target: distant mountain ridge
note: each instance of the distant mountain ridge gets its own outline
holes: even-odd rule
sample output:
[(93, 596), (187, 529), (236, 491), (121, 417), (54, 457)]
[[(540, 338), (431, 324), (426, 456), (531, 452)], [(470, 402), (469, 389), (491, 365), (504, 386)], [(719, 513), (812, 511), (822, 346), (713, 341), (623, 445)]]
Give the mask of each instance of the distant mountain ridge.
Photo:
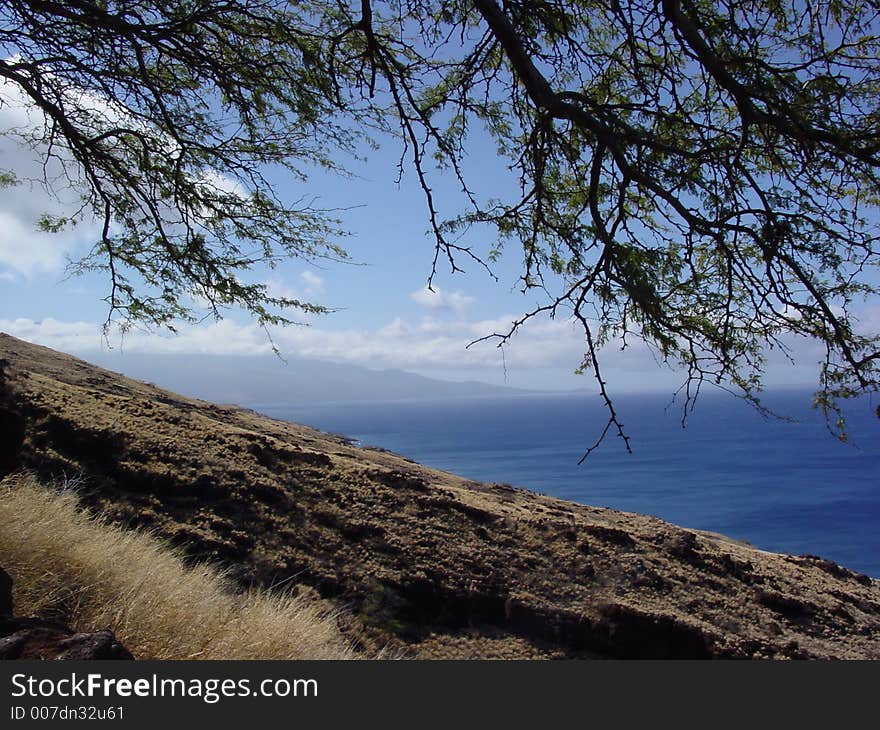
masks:
[(455, 382), (435, 379), (397, 369), (375, 370), (360, 366), (301, 358), (282, 358), (274, 356), (240, 356), (120, 353), (112, 352), (88, 355), (91, 361), (107, 369), (187, 395), (215, 402), (246, 404), (291, 403), (302, 405), (336, 402), (385, 402), (401, 400), (443, 398), (470, 398), (526, 395), (538, 392), (488, 384), (475, 381)]

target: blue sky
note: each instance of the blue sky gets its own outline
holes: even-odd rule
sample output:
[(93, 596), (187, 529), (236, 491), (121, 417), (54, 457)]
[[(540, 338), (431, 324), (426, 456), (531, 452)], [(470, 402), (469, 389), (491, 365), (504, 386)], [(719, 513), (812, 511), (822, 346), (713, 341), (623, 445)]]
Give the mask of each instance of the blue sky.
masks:
[[(306, 325), (272, 332), (283, 354), (352, 363), (377, 369), (396, 368), (451, 380), (478, 380), (534, 389), (594, 388), (591, 376), (574, 376), (583, 354), (581, 334), (565, 319), (532, 321), (502, 353), (490, 342), (465, 349), (470, 340), (509, 329), (511, 321), (540, 303), (537, 293), (523, 294), (517, 289), (522, 255), (512, 245), (494, 268), (497, 283), (480, 266), (462, 258), (459, 263), (467, 273), (452, 275), (442, 261), (431, 292), (425, 288), (434, 251), (423, 194), (411, 173), (396, 183), (399, 146), (390, 140), (364, 163), (348, 161), (353, 178), (319, 174), (307, 185), (281, 178), (278, 185), (290, 198), (313, 197), (317, 206), (345, 209), (339, 213), (351, 235), (344, 243), (354, 264), (326, 262), (317, 267), (295, 260), (253, 275), (277, 293), (315, 301), (338, 310), (332, 314), (304, 319)], [(106, 314), (107, 280), (99, 275), (66, 278), (65, 260), (85, 253), (97, 232), (87, 224), (59, 235), (36, 232), (36, 220), (45, 212), (64, 213), (76, 202), (74, 192), (24, 184), (0, 190), (0, 331), (83, 356), (107, 348), (100, 333)], [(237, 356), (270, 351), (265, 334), (245, 317), (233, 310), (223, 322), (182, 328), (179, 335), (132, 331), (123, 340), (111, 335), (110, 345), (126, 352), (210, 353)], [(649, 350), (634, 345), (623, 352), (609, 346), (603, 354), (605, 375), (617, 391), (675, 390), (684, 376), (658, 365)], [(475, 142), (465, 170), (475, 189), (492, 195), (513, 184), (488, 143)], [(771, 356), (767, 384), (814, 385), (821, 353), (812, 345), (797, 344), (801, 366), (793, 369), (784, 359)], [(38, 151), (27, 149), (14, 139), (0, 136), (2, 167), (38, 177)], [(461, 203), (455, 180), (436, 172), (431, 182), (443, 213), (453, 213)], [(21, 124), (29, 117), (20, 104), (0, 105), (0, 130)], [(484, 254), (495, 241), (471, 239), (477, 252)]]

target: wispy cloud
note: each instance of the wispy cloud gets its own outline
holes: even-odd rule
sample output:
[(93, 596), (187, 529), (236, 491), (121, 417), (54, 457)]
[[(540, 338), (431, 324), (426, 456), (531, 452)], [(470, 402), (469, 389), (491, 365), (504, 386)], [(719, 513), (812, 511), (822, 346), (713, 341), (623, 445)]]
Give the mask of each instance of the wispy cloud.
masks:
[[(271, 332), (272, 338), (283, 354), (348, 362), (374, 367), (390, 367), (415, 369), (449, 367), (478, 369), (499, 366), (504, 358), (508, 366), (537, 367), (563, 365), (571, 370), (579, 359), (580, 343), (572, 324), (564, 322), (535, 323), (525, 329), (502, 352), (490, 342), (466, 348), (476, 336), (493, 332), (499, 322), (492, 321), (455, 323), (442, 330), (398, 317), (378, 328), (330, 329), (319, 325), (282, 328)], [(109, 345), (130, 352), (173, 353), (205, 353), (223, 355), (239, 355), (269, 353), (273, 348), (264, 331), (254, 323), (240, 323), (227, 319), (195, 326), (182, 326), (177, 335), (131, 331), (122, 336), (110, 334)], [(107, 347), (98, 324), (86, 322), (66, 322), (50, 318), (39, 321), (21, 318), (12, 320), (0, 320), (0, 329), (21, 338), (66, 351), (85, 352), (97, 351)]]
[(323, 293), (324, 289), (324, 281), (322, 277), (312, 271), (306, 270), (301, 273), (299, 277), (303, 283), (304, 287), (304, 293), (307, 297), (311, 297)]
[[(0, 171), (14, 173), (18, 184), (0, 189), (0, 273), (28, 279), (41, 274), (57, 274), (71, 259), (80, 259), (100, 236), (101, 226), (83, 197), (88, 190), (81, 168), (60, 140), (55, 140), (50, 152), (46, 139), (47, 122), (44, 115), (16, 84), (0, 79)], [(177, 148), (175, 141), (135, 118), (120, 106), (91, 92), (71, 90), (71, 107), (76, 110), (75, 122), (87, 129), (101, 130), (118, 125), (122, 119), (125, 125), (143, 129), (172, 155)], [(247, 193), (238, 182), (216, 171), (208, 170), (200, 173), (197, 182), (207, 188), (244, 197)], [(67, 220), (68, 224), (57, 234), (39, 230), (39, 221), (46, 215)]]
[[(319, 276), (310, 271), (304, 271), (295, 277), (289, 278), (273, 277), (263, 282), (269, 296), (306, 302), (321, 303), (320, 298), (324, 291), (323, 279)], [(285, 313), (296, 321), (303, 324), (313, 324), (319, 322), (321, 316), (302, 311), (290, 311)]]
[[(234, 356), (271, 354), (273, 341), (285, 357), (303, 357), (355, 364), (375, 369), (395, 368), (428, 374), (444, 372), (480, 380), (497, 382), (501, 373), (512, 373), (512, 384), (524, 384), (530, 387), (554, 387), (554, 383), (541, 381), (542, 373), (555, 372), (554, 379), (572, 374), (584, 357), (583, 335), (574, 322), (558, 319), (533, 320), (526, 324), (501, 350), (493, 340), (467, 346), (475, 339), (498, 332), (508, 332), (514, 317), (503, 316), (493, 319), (447, 321), (427, 318), (420, 321), (396, 317), (380, 327), (333, 329), (331, 321), (319, 318), (310, 326), (273, 329), (270, 342), (265, 331), (252, 322), (237, 322), (230, 319), (182, 327), (176, 335), (131, 330), (123, 337), (111, 334), (108, 345), (128, 353), (206, 354)], [(626, 390), (674, 389), (684, 380), (683, 372), (663, 364), (645, 345), (635, 341), (623, 350), (612, 342), (599, 354), (604, 377), (615, 389)], [(26, 340), (83, 356), (108, 348), (98, 324), (91, 322), (66, 322), (54, 319), (35, 320), (24, 318), (0, 321), (0, 330)], [(778, 350), (768, 352), (768, 385), (814, 385), (821, 353), (815, 343), (802, 340), (792, 341), (793, 354), (802, 367), (793, 367)], [(570, 386), (593, 387), (590, 376), (568, 382)]]
[[(97, 225), (87, 216), (80, 226), (54, 234), (38, 231), (38, 222), (45, 214), (68, 218), (76, 214), (82, 206), (81, 193), (69, 180), (59, 160), (52, 160), (43, 165), (43, 148), (35, 140), (43, 129), (43, 116), (26, 103), (17, 87), (9, 82), (0, 81), (0, 170), (14, 173), (20, 184), (0, 189), (0, 271), (7, 276), (30, 278), (36, 275), (61, 271), (71, 253), (84, 253), (85, 246), (94, 241), (98, 231)], [(43, 180), (54, 181), (52, 186), (44, 185)]]
[(474, 297), (468, 296), (458, 291), (446, 292), (435, 285), (432, 289), (426, 286), (411, 293), (411, 299), (419, 305), (432, 310), (446, 310), (461, 314), (469, 305), (475, 301)]

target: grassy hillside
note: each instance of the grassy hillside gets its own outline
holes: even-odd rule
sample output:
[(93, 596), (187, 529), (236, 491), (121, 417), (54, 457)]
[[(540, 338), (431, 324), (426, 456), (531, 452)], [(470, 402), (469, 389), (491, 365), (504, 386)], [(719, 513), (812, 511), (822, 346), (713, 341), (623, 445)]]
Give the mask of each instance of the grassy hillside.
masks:
[(80, 499), (116, 525), (145, 527), (184, 550), (189, 558), (222, 564), (239, 587), (304, 584), (355, 617), (343, 629), (363, 649), (374, 651), (389, 644), (415, 657), (880, 657), (880, 583), (817, 557), (772, 554), (715, 534), (686, 530), (654, 518), (579, 505), (499, 484), (478, 483), (425, 467), (389, 453), (351, 446), (345, 439), (236, 408), (186, 398), (95, 367), (72, 357), (0, 334), (0, 474), (30, 468), (45, 481), (81, 477)]
[(122, 529), (81, 511), (74, 493), (50, 490), (29, 477), (13, 477), (0, 482), (0, 563), (13, 579), (15, 607), (18, 615), (36, 615), (69, 624), (76, 632), (110, 628), (137, 659), (305, 659), (350, 658), (356, 656), (349, 643), (340, 635), (334, 616), (312, 599), (257, 590), (234, 595), (227, 580), (215, 569), (204, 564), (185, 566), (180, 553), (143, 532)]

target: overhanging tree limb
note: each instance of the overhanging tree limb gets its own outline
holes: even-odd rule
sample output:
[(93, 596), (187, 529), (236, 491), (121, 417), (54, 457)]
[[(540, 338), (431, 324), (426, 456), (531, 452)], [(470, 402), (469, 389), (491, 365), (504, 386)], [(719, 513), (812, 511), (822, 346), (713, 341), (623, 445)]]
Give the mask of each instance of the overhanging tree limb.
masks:
[[(276, 310), (312, 304), (271, 298), (265, 288), (241, 283), (240, 272), (283, 255), (344, 256), (329, 239), (336, 227), (322, 212), (283, 204), (264, 170), (277, 164), (304, 180), (303, 167), (341, 168), (339, 150), (354, 150), (363, 134), (402, 142), (401, 171), (411, 170), (424, 193), (433, 251), (428, 282), (444, 259), (455, 274), (468, 259), (488, 267), (512, 248), (523, 264), (518, 286), (541, 299), (505, 330), (478, 339), (504, 345), (532, 318), (566, 316), (584, 331), (585, 353), (580, 369), (592, 371), (609, 408), (608, 427), (623, 435), (600, 364), (605, 346), (641, 339), (661, 362), (684, 369), (685, 412), (706, 380), (758, 401), (768, 348), (791, 352), (792, 338), (809, 337), (826, 348), (816, 400), (833, 414), (837, 399), (878, 389), (879, 337), (856, 321), (863, 300), (877, 296), (880, 228), (880, 11), (871, 3), (717, 0), (492, 0), (306, 2), (291, 4), (278, 0), (195, 0), (187, 4), (5, 0), (0, 5), (0, 42), (5, 54), (0, 72), (46, 112), (52, 153), (72, 155), (81, 168), (94, 212), (109, 226), (84, 266), (110, 269), (112, 307), (132, 319), (167, 325), (190, 314), (184, 297), (194, 288), (209, 298), (218, 316), (226, 305), (241, 304), (264, 323), (290, 321)], [(479, 190), (469, 170), (469, 151), (495, 147), (500, 178)], [(451, 214), (434, 181), (437, 174), (451, 176), (461, 191)]]

